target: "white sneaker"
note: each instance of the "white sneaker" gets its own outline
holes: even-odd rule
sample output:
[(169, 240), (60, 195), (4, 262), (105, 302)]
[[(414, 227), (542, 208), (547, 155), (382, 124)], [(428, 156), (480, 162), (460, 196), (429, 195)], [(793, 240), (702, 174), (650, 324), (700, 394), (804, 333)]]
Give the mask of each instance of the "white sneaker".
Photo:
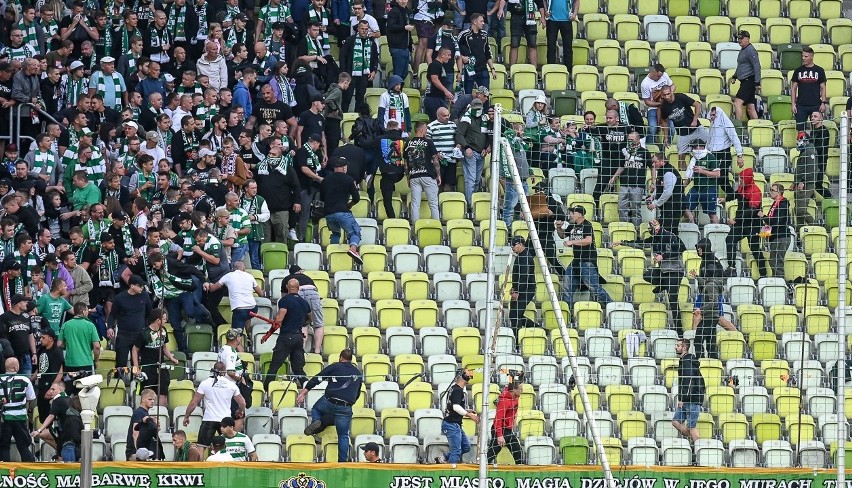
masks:
[(295, 229), (289, 229), (288, 236), (289, 239), (294, 241), (298, 240), (297, 234)]

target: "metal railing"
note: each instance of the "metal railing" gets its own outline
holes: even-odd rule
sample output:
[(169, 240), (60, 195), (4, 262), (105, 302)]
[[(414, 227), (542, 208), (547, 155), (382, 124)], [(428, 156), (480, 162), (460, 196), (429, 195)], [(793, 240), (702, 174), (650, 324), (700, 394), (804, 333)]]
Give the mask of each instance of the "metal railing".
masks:
[(0, 140), (7, 141), (7, 143), (16, 143), (20, 148), (22, 140), (34, 141), (33, 137), (21, 134), (21, 125), (19, 122), (21, 119), (22, 109), (26, 108), (30, 113), (34, 108), (39, 115), (41, 123), (40, 132), (43, 132), (47, 123), (54, 123), (60, 126), (64, 131), (67, 127), (41, 108), (30, 103), (19, 103), (9, 110), (7, 127), (7, 131), (0, 133)]

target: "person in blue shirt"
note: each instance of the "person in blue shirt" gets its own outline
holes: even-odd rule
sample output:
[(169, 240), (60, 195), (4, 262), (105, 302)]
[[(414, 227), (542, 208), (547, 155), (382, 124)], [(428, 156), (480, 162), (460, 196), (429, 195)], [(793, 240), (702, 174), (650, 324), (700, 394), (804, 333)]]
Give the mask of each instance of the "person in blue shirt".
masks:
[(348, 462), (350, 439), (349, 435), (352, 416), (352, 406), (360, 395), (363, 378), (361, 371), (352, 363), (353, 353), (351, 349), (345, 349), (340, 353), (338, 363), (330, 364), (314, 377), (308, 381), (298, 395), (297, 404), (302, 404), (309, 390), (317, 386), (322, 381), (328, 381), (325, 393), (314, 405), (311, 411), (312, 422), (305, 428), (304, 435), (314, 435), (323, 431), (327, 427), (334, 424), (338, 438), (338, 462)]
[(275, 331), (280, 330), (273, 352), (269, 368), (264, 381), (265, 390), (287, 358), (290, 363), (290, 369), (297, 382), (301, 384), (305, 377), (304, 367), (305, 359), (303, 326), (310, 322), (311, 312), (310, 304), (303, 298), (298, 295), (300, 285), (298, 279), (290, 279), (287, 283), (287, 294), (281, 297), (278, 302), (278, 311), (275, 317), (273, 327), (261, 338), (261, 343), (265, 343)]
[[(568, 46), (572, 45), (574, 35), (572, 22), (578, 18), (578, 13), (581, 0), (555, 0), (549, 3), (549, 9), (545, 11), (546, 25), (547, 51), (547, 63), (552, 64), (557, 63), (556, 59), (558, 51), (557, 36), (561, 34), (563, 45)], [(573, 49), (563, 49), (562, 63), (571, 71), (573, 66)]]
[(242, 79), (237, 82), (232, 94), (232, 107), (242, 107), (246, 115), (253, 113), (251, 92), (257, 79), (257, 75), (254, 69), (250, 68), (245, 68), (242, 73)]

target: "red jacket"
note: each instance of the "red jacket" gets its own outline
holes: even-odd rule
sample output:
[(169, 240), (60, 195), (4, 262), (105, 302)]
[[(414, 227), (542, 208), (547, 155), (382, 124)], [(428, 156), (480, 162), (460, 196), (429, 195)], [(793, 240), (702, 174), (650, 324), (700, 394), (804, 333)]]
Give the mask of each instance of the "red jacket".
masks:
[(497, 435), (502, 436), (504, 429), (513, 429), (515, 422), (515, 418), (517, 413), (519, 402), (518, 398), (513, 397), (508, 388), (505, 388), (501, 393), (498, 400), (496, 408), (496, 414), (494, 422), (494, 428)]

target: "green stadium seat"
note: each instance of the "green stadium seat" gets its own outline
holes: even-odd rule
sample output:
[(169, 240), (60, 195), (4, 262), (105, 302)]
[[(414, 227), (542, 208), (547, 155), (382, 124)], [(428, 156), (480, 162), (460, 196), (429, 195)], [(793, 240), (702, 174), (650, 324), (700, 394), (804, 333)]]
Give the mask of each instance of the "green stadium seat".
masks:
[(767, 97), (767, 103), (771, 121), (777, 123), (783, 120), (788, 120), (793, 119), (791, 97), (786, 95), (778, 95), (776, 96), (771, 96)]
[(798, 68), (801, 64), (802, 44), (784, 44), (776, 47), (778, 59), (778, 62), (782, 71), (789, 71)]

